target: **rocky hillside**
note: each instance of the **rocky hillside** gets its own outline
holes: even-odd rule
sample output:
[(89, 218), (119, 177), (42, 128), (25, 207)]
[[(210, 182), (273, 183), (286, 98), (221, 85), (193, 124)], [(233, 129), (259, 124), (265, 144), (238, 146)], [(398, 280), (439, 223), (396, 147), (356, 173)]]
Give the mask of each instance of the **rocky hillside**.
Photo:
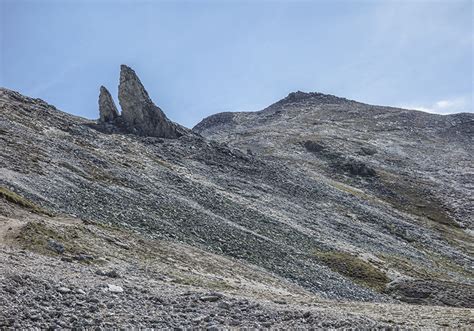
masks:
[[(122, 65), (119, 89), (120, 113), (105, 87), (100, 89), (98, 122), (69, 115), (41, 100), (30, 98), (8, 89), (0, 89), (0, 163), (2, 260), (11, 262), (0, 274), (1, 308), (10, 307), (8, 315), (0, 316), (0, 326), (30, 327), (73, 322), (77, 326), (111, 326), (132, 325), (174, 327), (194, 319), (188, 326), (307, 326), (326, 321), (328, 326), (375, 326), (402, 325), (402, 319), (378, 312), (377, 307), (401, 311), (400, 316), (418, 310), (413, 326), (464, 325), (470, 310), (445, 308), (413, 308), (401, 302), (471, 308), (474, 301), (472, 236), (472, 177), (472, 115), (462, 114), (445, 117), (404, 110), (370, 106), (327, 95), (296, 93), (258, 113), (221, 113), (204, 120), (192, 131), (170, 121), (152, 101), (134, 71)], [(87, 302), (61, 315), (53, 317), (18, 300), (10, 304), (17, 293), (54, 299), (50, 305), (61, 307), (62, 296), (74, 303)], [(106, 303), (116, 301), (133, 313), (135, 320)], [(158, 299), (165, 315), (153, 319), (154, 309), (140, 309), (156, 305)], [(359, 312), (354, 318), (341, 313), (342, 302)], [(315, 311), (318, 302), (327, 306), (328, 312)], [(422, 316), (437, 315), (429, 325)], [(117, 268), (120, 281), (110, 281)], [(249, 308), (253, 299), (262, 308)], [(47, 276), (58, 271), (57, 279)]]
[[(279, 162), (299, 171), (309, 178), (316, 178), (336, 189), (358, 199), (359, 203), (382, 212), (396, 213), (395, 220), (388, 221), (383, 215), (373, 216), (355, 213), (348, 205), (338, 214), (348, 220), (341, 227), (350, 229), (358, 237), (365, 227), (377, 228), (379, 243), (387, 243), (382, 234), (404, 241), (407, 247), (415, 247), (425, 255), (436, 256), (435, 260), (447, 253), (445, 248), (431, 246), (435, 237), (459, 253), (459, 259), (449, 253), (445, 255), (448, 260), (460, 262), (468, 273), (472, 276), (472, 238), (474, 226), (474, 206), (472, 202), (474, 162), (474, 114), (464, 113), (445, 116), (404, 109), (369, 105), (330, 95), (315, 93), (295, 92), (265, 109), (257, 112), (229, 112), (216, 114), (202, 121), (192, 130), (210, 139), (218, 141), (268, 160)], [(369, 241), (365, 238), (358, 238), (359, 245)], [(378, 249), (372, 246), (369, 251), (373, 252)], [(357, 231), (354, 224), (361, 225)]]
[(314, 93), (295, 92), (260, 112), (220, 113), (205, 119), (195, 127), (194, 131), (212, 139), (246, 150), (285, 161), (288, 165), (295, 166), (308, 172), (319, 173), (371, 193), (397, 207), (415, 215), (424, 216), (435, 222), (462, 228), (474, 229), (473, 216), (474, 208), (472, 202), (473, 168), (474, 114), (466, 113), (443, 116), (417, 111), (369, 105), (329, 95)]

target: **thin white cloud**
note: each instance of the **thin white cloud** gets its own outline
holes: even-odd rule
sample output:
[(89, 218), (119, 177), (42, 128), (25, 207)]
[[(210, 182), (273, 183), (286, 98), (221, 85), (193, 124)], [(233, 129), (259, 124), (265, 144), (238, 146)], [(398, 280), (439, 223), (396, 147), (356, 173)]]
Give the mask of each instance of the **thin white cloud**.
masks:
[(401, 108), (408, 109), (413, 109), (431, 113), (442, 114), (449, 114), (463, 112), (472, 112), (472, 109), (469, 109), (472, 105), (466, 97), (457, 97), (455, 98), (447, 99), (443, 99), (427, 105), (413, 104), (406, 104), (400, 105)]

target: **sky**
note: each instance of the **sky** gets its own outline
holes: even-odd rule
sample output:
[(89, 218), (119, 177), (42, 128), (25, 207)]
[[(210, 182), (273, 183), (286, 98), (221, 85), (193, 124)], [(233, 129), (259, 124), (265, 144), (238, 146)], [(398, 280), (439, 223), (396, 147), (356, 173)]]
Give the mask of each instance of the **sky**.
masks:
[(117, 95), (120, 63), (127, 64), (135, 70), (153, 100), (173, 120), (190, 128), (205, 117), (218, 112), (260, 110), (297, 90), (328, 93), (372, 104), (395, 106), (444, 114), (473, 111), (473, 2), (457, 0), (433, 1), (422, 0), (374, 1), (291, 1), (216, 1), (35, 0), (0, 0), (0, 86), (18, 91), (28, 96), (40, 98), (64, 111), (91, 119), (98, 118), (98, 98), (100, 85), (106, 85), (118, 104)]

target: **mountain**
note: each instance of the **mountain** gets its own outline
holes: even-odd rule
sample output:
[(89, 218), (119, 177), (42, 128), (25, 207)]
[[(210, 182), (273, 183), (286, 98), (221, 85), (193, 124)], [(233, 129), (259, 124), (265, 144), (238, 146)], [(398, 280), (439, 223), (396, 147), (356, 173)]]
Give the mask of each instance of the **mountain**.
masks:
[(444, 116), (417, 111), (369, 105), (329, 95), (314, 93), (294, 92), (284, 99), (259, 112), (235, 113), (221, 113), (205, 118), (193, 130), (211, 139), (224, 142), (228, 145), (284, 161), (312, 175), (320, 174), (361, 189), (372, 194), (396, 207), (416, 216), (425, 216), (436, 223), (473, 230), (473, 207), (471, 197), (472, 187), (474, 120), (473, 114), (465, 113)]
[(0, 89), (0, 188), (0, 257), (5, 268), (0, 272), (0, 326), (25, 328), (71, 325), (77, 327), (261, 327), (360, 327), (468, 325), (474, 300), (472, 236), (472, 114), (442, 116), (368, 105), (328, 95), (297, 92), (257, 113), (224, 113), (211, 116), (190, 130), (172, 122), (152, 101), (133, 69), (122, 65), (119, 88), (120, 113), (106, 88), (100, 88), (98, 122), (67, 114), (41, 100), (30, 98), (5, 88)]

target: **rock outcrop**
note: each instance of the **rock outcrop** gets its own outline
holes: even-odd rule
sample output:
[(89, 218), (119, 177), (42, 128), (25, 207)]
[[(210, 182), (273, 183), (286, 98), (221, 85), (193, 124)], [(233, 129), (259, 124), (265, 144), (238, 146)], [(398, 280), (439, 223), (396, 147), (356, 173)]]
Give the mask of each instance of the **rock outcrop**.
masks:
[(143, 136), (174, 139), (192, 131), (169, 120), (161, 109), (154, 104), (134, 70), (125, 65), (121, 65), (119, 89), (119, 102), (123, 112), (120, 114), (108, 90), (102, 85), (100, 89), (99, 102), (99, 110), (100, 116), (97, 124), (91, 126), (104, 133), (131, 133)]
[(99, 123), (103, 123), (115, 121), (114, 120), (119, 117), (119, 113), (111, 95), (107, 89), (103, 86), (100, 87), (99, 104), (99, 115), (100, 113)]
[(125, 125), (135, 133), (144, 136), (151, 136), (165, 138), (177, 138), (183, 135), (186, 131), (186, 129), (170, 121), (159, 107), (154, 104), (148, 94), (135, 72), (129, 67), (125, 65), (121, 65), (119, 92), (119, 100), (122, 111), (122, 118)]

